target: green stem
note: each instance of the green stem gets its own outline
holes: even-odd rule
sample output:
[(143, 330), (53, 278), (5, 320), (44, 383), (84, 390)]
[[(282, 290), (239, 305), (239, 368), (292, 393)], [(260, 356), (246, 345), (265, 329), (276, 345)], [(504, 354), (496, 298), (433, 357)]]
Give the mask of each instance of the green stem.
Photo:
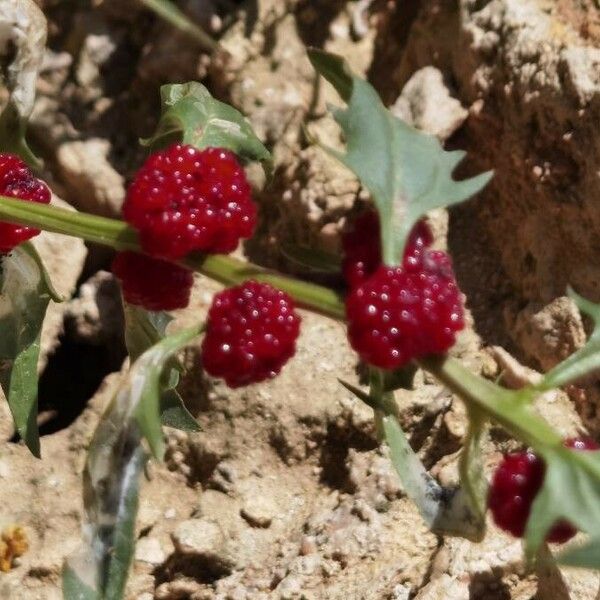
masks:
[[(89, 242), (110, 246), (119, 251), (128, 250), (142, 252), (136, 231), (121, 221), (41, 204), (0, 196), (0, 220), (41, 229), (51, 232), (81, 238)], [(299, 306), (338, 320), (343, 320), (345, 316), (343, 301), (339, 294), (328, 288), (288, 277), (247, 262), (224, 255), (207, 255), (195, 254), (189, 256), (182, 264), (226, 285), (235, 285), (252, 278), (267, 283), (285, 291), (295, 299)]]
[[(560, 438), (545, 421), (535, 414), (530, 402), (536, 392), (532, 390), (514, 391), (504, 389), (470, 372), (454, 359), (442, 356), (429, 358), (419, 361), (420, 365), (434, 375), (451, 390), (459, 395), (468, 403), (478, 407), (487, 415), (501, 424), (514, 435), (536, 448), (560, 443)], [(118, 250), (142, 251), (135, 231), (122, 221), (77, 212), (31, 202), (0, 196), (0, 220), (81, 238), (87, 241), (106, 245)], [(344, 320), (345, 314), (343, 300), (339, 294), (328, 288), (289, 277), (225, 255), (191, 255), (182, 264), (226, 285), (235, 285), (249, 279), (254, 279), (271, 284), (285, 291), (295, 299), (299, 306), (338, 320)], [(378, 380), (374, 383), (383, 390), (383, 382)]]
[(466, 402), (478, 408), (505, 428), (514, 435), (534, 448), (546, 448), (553, 445), (560, 446), (562, 442), (561, 437), (542, 419), (536, 414), (531, 403), (537, 391), (529, 389), (517, 390), (508, 390), (476, 375), (463, 367), (459, 361), (449, 356), (433, 356), (418, 361), (421, 367), (428, 371)]
[(173, 3), (168, 0), (140, 0), (140, 2), (174, 27), (187, 34), (197, 41), (203, 48), (211, 52), (214, 52), (222, 50), (221, 46), (209, 35), (200, 27), (194, 23), (180, 10)]

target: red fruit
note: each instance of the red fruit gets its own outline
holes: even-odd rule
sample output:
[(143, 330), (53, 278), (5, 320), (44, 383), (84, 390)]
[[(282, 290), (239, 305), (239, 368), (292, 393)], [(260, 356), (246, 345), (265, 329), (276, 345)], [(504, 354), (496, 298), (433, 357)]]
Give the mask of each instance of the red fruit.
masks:
[[(51, 194), (46, 184), (33, 175), (24, 161), (15, 155), (0, 153), (0, 195), (22, 199), (28, 201), (46, 204), (50, 202)], [(21, 243), (36, 236), (40, 233), (39, 229), (12, 224), (0, 221), (0, 253), (7, 253)]]
[(240, 285), (223, 291), (215, 296), (207, 318), (207, 326), (202, 348), (202, 359), (205, 370), (212, 376), (223, 378), (230, 387), (234, 388), (262, 381), (277, 375), (288, 360), (294, 355), (296, 340), (299, 334), (300, 318), (295, 311), (294, 302), (286, 293), (263, 283), (248, 281)]
[(455, 334), (464, 327), (463, 309), (461, 295), (456, 283), (449, 256), (443, 252), (426, 250), (407, 255), (403, 266), (394, 268), (382, 266), (369, 278), (349, 294), (346, 300), (346, 310), (350, 343), (361, 359), (369, 364), (385, 369), (396, 369), (417, 358), (432, 354), (444, 353), (455, 343)]
[(256, 222), (256, 207), (251, 196), (251, 189), (243, 169), (233, 153), (221, 148), (209, 148), (200, 150), (192, 146), (176, 144), (151, 155), (140, 169), (129, 187), (123, 207), (123, 214), (126, 221), (140, 232), (141, 245), (145, 252), (154, 256), (174, 260), (181, 258), (193, 251), (213, 253), (227, 253), (235, 250), (241, 238), (248, 238), (252, 235)]
[[(381, 247), (379, 218), (376, 210), (366, 210), (357, 217), (353, 222), (350, 229), (343, 235), (342, 242), (344, 257), (342, 265), (343, 275), (349, 287), (353, 288), (361, 284), (381, 266)], [(404, 260), (420, 255), (424, 248), (430, 246), (433, 240), (431, 232), (424, 221), (419, 221), (413, 229), (409, 238), (405, 252)]]
[[(488, 506), (492, 513), (495, 523), (502, 529), (511, 533), (516, 537), (523, 537), (532, 504), (542, 485), (545, 473), (545, 465), (542, 459), (538, 457), (531, 451), (510, 454), (505, 457), (495, 471), (489, 491), (488, 500)], [(576, 531), (568, 522), (561, 520), (552, 527), (546, 537), (546, 541), (552, 543), (564, 543), (574, 536)], [(571, 438), (564, 441), (566, 446), (579, 451), (600, 449), (599, 445), (595, 441), (588, 438)]]
[(112, 264), (112, 270), (115, 276), (120, 280), (124, 298), (127, 303), (140, 306), (150, 311), (173, 310), (188, 306), (193, 280), (193, 275), (191, 271), (174, 264), (133, 252), (118, 252)]

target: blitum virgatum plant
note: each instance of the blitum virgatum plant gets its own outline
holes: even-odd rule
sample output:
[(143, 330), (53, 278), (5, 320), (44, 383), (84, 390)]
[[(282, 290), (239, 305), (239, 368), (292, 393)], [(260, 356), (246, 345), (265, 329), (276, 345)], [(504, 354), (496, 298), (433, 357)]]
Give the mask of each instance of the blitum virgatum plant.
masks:
[[(176, 391), (180, 370), (175, 357), (182, 347), (200, 342), (205, 353), (212, 353), (206, 366), (235, 386), (274, 375), (291, 356), (300, 325), (295, 306), (341, 321), (350, 316), (350, 340), (361, 356), (369, 356), (368, 387), (339, 382), (373, 409), (378, 435), (389, 446), (390, 456), (406, 490), (432, 531), (479, 541), (484, 536), (488, 489), (481, 465), (480, 445), (489, 421), (499, 425), (533, 451), (544, 466), (524, 530), (525, 555), (530, 564), (540, 556), (551, 528), (561, 520), (587, 535), (587, 540), (558, 555), (560, 564), (600, 568), (600, 452), (575, 450), (534, 410), (533, 399), (545, 392), (574, 382), (600, 368), (600, 328), (596, 328), (585, 346), (544, 376), (538, 384), (514, 392), (472, 372), (446, 353), (462, 323), (462, 307), (447, 256), (432, 252), (420, 221), (429, 210), (462, 202), (480, 191), (490, 180), (491, 172), (457, 182), (452, 175), (465, 153), (445, 151), (434, 137), (421, 133), (391, 114), (368, 83), (352, 73), (340, 57), (312, 49), (308, 55), (317, 72), (331, 83), (347, 107), (331, 109), (345, 136), (346, 152), (323, 148), (350, 169), (370, 193), (381, 235), (374, 271), (367, 268), (344, 299), (343, 292), (274, 272), (224, 254), (250, 233), (256, 214), (243, 203), (250, 197), (239, 162), (261, 161), (269, 173), (270, 155), (239, 111), (216, 100), (198, 83), (164, 86), (161, 91), (163, 111), (155, 134), (144, 142), (151, 155), (134, 180), (125, 207), (126, 222), (66, 210), (5, 195), (0, 196), (0, 221), (77, 237), (129, 254), (114, 269), (124, 285), (125, 336), (131, 367), (91, 439), (84, 475), (85, 513), (82, 548), (65, 562), (62, 581), (66, 600), (121, 600), (133, 554), (139, 478), (149, 453), (158, 461), (164, 456), (163, 424), (194, 432), (198, 427)], [(37, 427), (37, 362), (41, 329), (49, 300), (60, 301), (33, 246), (26, 240), (1, 258), (0, 301), (3, 305), (0, 379), (21, 438), (37, 457), (40, 451)], [(469, 425), (460, 461), (460, 486), (445, 490), (425, 469), (401, 428), (394, 390), (410, 387), (415, 366), (426, 370), (466, 403)], [(201, 273), (228, 287), (216, 297), (207, 322), (168, 336), (169, 315), (155, 303), (147, 310), (145, 281), (132, 280), (131, 260), (141, 260), (167, 286), (191, 287), (190, 271)], [(164, 213), (168, 228), (159, 232), (147, 219), (145, 203), (157, 168), (171, 182), (154, 195), (158, 206), (168, 191), (170, 204), (194, 226), (179, 228), (178, 216)], [(260, 371), (248, 356), (245, 378), (233, 373), (227, 355), (243, 338), (261, 357)], [(305, 248), (287, 247), (290, 257), (316, 269), (340, 268), (340, 262)], [(569, 291), (581, 311), (599, 324), (600, 307)], [(236, 217), (239, 229), (227, 248), (219, 246), (238, 207), (246, 206)], [(230, 196), (236, 198), (216, 223), (212, 222), (214, 206)], [(398, 320), (399, 326), (385, 331), (387, 317)], [(185, 293), (171, 299), (175, 306), (186, 304)], [(437, 340), (432, 319), (444, 330)], [(404, 310), (413, 296), (419, 306)], [(205, 197), (215, 202), (206, 213)], [(367, 328), (385, 313), (377, 328)], [(395, 340), (381, 339), (381, 331)], [(196, 177), (209, 162), (212, 167)], [(188, 239), (190, 227), (197, 237)]]

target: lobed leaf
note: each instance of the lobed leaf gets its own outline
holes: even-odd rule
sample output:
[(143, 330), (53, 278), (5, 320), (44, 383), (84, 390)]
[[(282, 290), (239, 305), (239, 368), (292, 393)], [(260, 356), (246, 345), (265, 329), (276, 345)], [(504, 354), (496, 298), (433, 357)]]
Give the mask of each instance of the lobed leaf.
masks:
[(142, 437), (146, 437), (155, 456), (162, 456), (163, 446), (159, 415), (160, 375), (168, 358), (198, 335), (200, 328), (192, 328), (167, 337), (146, 351), (135, 361), (100, 422), (92, 439), (84, 472), (84, 492), (85, 522), (83, 527), (84, 543), (82, 548), (66, 561), (63, 571), (64, 600), (122, 600), (125, 584), (135, 545), (135, 519), (137, 514), (139, 477), (148, 456), (141, 446)]
[(268, 169), (271, 162), (270, 153), (255, 134), (250, 124), (244, 116), (234, 108), (213, 98), (207, 88), (197, 82), (161, 86), (162, 113), (156, 132), (149, 138), (140, 142), (154, 150), (176, 142), (191, 145), (201, 149), (209, 147), (222, 147), (234, 151), (243, 162), (260, 161)]
[(63, 300), (53, 288), (41, 259), (32, 244), (25, 242), (17, 247), (8, 255), (1, 259), (0, 290), (0, 383), (6, 396), (18, 432), (34, 456), (40, 457), (40, 447), (37, 423), (38, 388), (38, 378), (37, 367), (40, 349), (41, 330), (50, 299), (59, 302)]
[(479, 192), (491, 179), (493, 173), (489, 172), (461, 181), (455, 181), (451, 175), (466, 154), (462, 151), (445, 152), (437, 138), (418, 131), (390, 113), (383, 105), (376, 91), (368, 82), (353, 74), (341, 57), (313, 48), (308, 55), (315, 69), (329, 81), (347, 103), (347, 109), (332, 109), (333, 115), (345, 134), (347, 147), (345, 154), (324, 146), (324, 149), (353, 171), (371, 194), (380, 216), (383, 256), (385, 264), (394, 265), (401, 263), (405, 244), (412, 227), (427, 212), (435, 208), (457, 204)]

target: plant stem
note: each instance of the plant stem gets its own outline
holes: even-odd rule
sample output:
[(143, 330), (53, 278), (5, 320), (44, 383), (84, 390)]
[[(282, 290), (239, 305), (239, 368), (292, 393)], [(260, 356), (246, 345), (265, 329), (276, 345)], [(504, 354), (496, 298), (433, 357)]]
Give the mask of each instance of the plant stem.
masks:
[[(81, 238), (89, 242), (102, 244), (120, 251), (128, 250), (142, 252), (136, 231), (121, 221), (41, 204), (0, 196), (0, 220), (41, 229), (51, 232)], [(249, 279), (253, 279), (268, 283), (285, 291), (296, 300), (299, 306), (338, 320), (343, 320), (345, 316), (343, 301), (338, 293), (326, 287), (288, 277), (253, 264), (224, 255), (210, 255), (192, 254), (181, 263), (193, 270), (201, 273), (226, 285), (237, 285)]]
[(214, 52), (222, 50), (221, 46), (199, 26), (193, 22), (176, 6), (168, 0), (140, 0), (140, 2), (174, 27), (187, 34), (197, 41), (203, 48), (211, 52)]
[[(530, 404), (536, 391), (532, 390), (513, 391), (502, 388), (470, 372), (454, 359), (446, 356), (438, 356), (420, 360), (419, 364), (467, 402), (480, 408), (484, 413), (504, 426), (507, 430), (535, 448), (561, 443), (560, 438), (545, 421), (535, 414)], [(127, 250), (141, 252), (137, 232), (121, 221), (16, 199), (0, 196), (0, 220), (41, 229), (52, 232), (81, 238), (87, 241), (106, 245), (120, 251)], [(302, 307), (343, 322), (345, 316), (344, 304), (340, 294), (326, 287), (292, 278), (225, 255), (204, 255), (196, 254), (188, 257), (180, 264), (227, 285), (236, 285), (251, 278), (271, 284), (288, 293)], [(376, 386), (383, 384), (377, 380)]]
[(553, 445), (560, 446), (562, 442), (561, 437), (542, 419), (536, 414), (531, 402), (537, 393), (534, 389), (510, 390), (501, 387), (469, 371), (457, 360), (449, 356), (433, 356), (418, 361), (419, 365), (433, 375), (466, 402), (477, 407), (491, 418), (502, 425), (511, 433), (534, 448), (546, 448)]

